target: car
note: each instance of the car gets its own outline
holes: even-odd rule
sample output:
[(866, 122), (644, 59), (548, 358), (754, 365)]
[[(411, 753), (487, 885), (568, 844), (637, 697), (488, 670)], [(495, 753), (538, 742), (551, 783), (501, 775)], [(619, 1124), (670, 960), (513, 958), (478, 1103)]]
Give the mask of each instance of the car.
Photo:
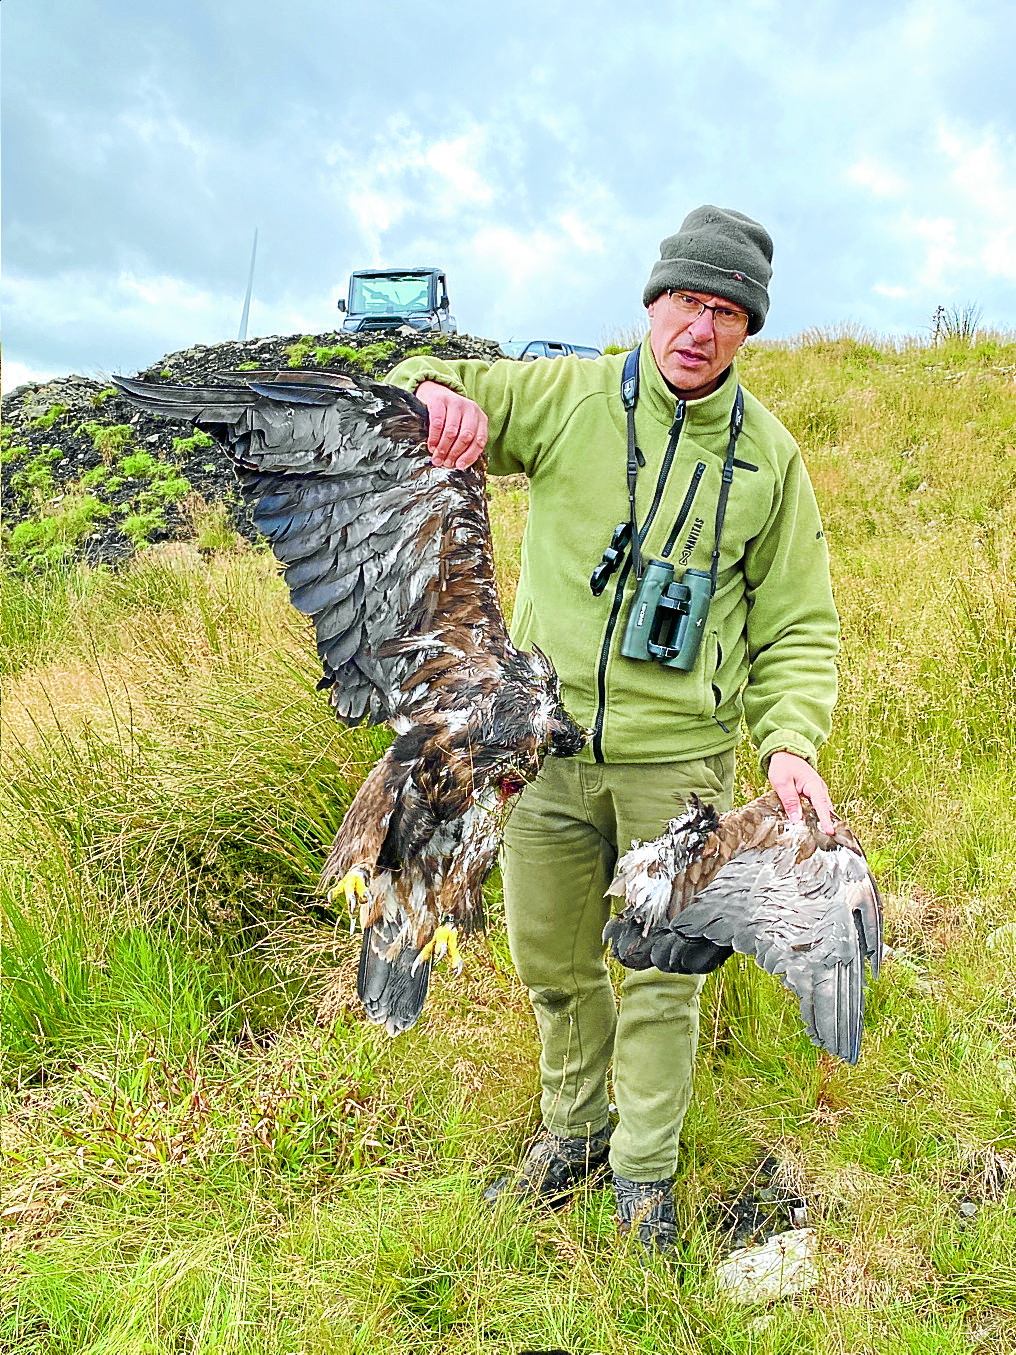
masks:
[(595, 358), (603, 355), (601, 350), (594, 347), (547, 340), (510, 340), (501, 344), (502, 350), (510, 357), (525, 361), (530, 361), (540, 357), (554, 358), (571, 355), (587, 358)]

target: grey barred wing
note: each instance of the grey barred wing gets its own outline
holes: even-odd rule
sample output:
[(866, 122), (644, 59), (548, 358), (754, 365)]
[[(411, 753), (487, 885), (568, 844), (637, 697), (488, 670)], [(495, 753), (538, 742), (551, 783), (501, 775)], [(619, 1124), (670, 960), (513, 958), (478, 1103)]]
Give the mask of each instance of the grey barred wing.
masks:
[(734, 951), (753, 956), (761, 967), (778, 977), (798, 999), (802, 1019), (812, 1042), (850, 1063), (857, 1062), (864, 1028), (865, 963), (877, 977), (882, 953), (882, 916), (878, 888), (855, 836), (841, 821), (832, 837), (820, 832), (812, 807), (807, 805), (804, 824), (790, 824), (774, 795), (722, 815), (698, 803), (653, 843), (637, 845), (620, 862), (610, 892), (624, 896), (627, 907), (607, 924), (604, 936), (621, 962), (632, 968), (656, 967), (665, 972), (704, 973), (720, 964)]
[(455, 472), (432, 467), (426, 446), (427, 411), (414, 396), (398, 388), (328, 373), (265, 370), (221, 374), (222, 386), (182, 387), (117, 378), (117, 384), (137, 403), (150, 411), (188, 420), (216, 437), (230, 456), (257, 524), (282, 564), (293, 604), (313, 620), (325, 687), (338, 716), (349, 724), (419, 718), (420, 711), (448, 699), (431, 679), (444, 673), (446, 661), (501, 657), (508, 642), (495, 588), (483, 465)]
[(800, 862), (790, 842), (782, 851), (749, 851), (730, 860), (670, 923), (673, 933), (684, 938), (699, 938), (755, 957), (759, 965), (778, 978), (798, 999), (802, 1019), (812, 1042), (852, 1064), (858, 1060), (863, 1029), (866, 958), (877, 975), (881, 946), (881, 928), (876, 888), (863, 860), (844, 847), (816, 851)]

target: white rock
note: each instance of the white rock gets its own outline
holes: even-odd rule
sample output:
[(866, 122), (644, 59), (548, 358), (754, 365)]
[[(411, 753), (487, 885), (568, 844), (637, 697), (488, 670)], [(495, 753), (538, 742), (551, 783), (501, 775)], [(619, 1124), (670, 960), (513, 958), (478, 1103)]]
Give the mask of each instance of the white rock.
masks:
[(765, 1303), (814, 1287), (818, 1279), (816, 1259), (818, 1242), (816, 1228), (806, 1228), (788, 1231), (771, 1237), (762, 1245), (734, 1250), (716, 1267), (717, 1286), (737, 1302), (750, 1303)]

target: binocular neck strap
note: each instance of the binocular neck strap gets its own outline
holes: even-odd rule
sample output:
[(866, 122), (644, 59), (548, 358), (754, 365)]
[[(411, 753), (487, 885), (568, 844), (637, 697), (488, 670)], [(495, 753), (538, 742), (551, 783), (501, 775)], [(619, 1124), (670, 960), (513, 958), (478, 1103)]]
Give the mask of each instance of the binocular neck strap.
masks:
[(626, 470), (629, 505), (630, 537), (633, 568), (637, 579), (642, 579), (643, 567), (635, 498), (638, 468), (645, 465), (645, 459), (636, 443), (635, 420), (635, 410), (639, 389), (639, 347), (628, 353), (623, 367), (621, 391), (627, 419), (627, 453)]
[[(626, 469), (629, 505), (631, 560), (636, 579), (641, 581), (644, 571), (636, 507), (637, 470), (645, 465), (645, 458), (636, 444), (635, 409), (639, 392), (639, 347), (627, 353), (622, 372), (621, 393), (627, 419), (627, 452)], [(738, 384), (730, 420), (730, 433), (717, 504), (714, 545), (710, 568), (711, 596), (716, 593), (720, 555), (720, 541), (733, 474), (736, 445), (743, 426), (744, 408), (743, 392)], [(671, 431), (671, 443), (675, 445), (683, 420), (682, 408)]]
[(731, 414), (729, 440), (721, 478), (721, 484), (717, 504), (714, 544), (710, 568), (711, 591), (710, 596), (715, 595), (718, 581), (718, 573), (720, 557), (720, 542), (730, 488), (733, 477), (735, 452), (737, 441), (743, 426), (744, 404), (742, 388), (738, 385)]

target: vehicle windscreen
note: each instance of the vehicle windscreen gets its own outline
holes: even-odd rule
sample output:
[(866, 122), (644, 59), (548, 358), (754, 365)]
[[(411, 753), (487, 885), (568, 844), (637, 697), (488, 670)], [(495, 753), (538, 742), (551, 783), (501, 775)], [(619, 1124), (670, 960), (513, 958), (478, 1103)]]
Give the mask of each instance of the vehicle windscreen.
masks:
[(419, 314), (425, 313), (430, 309), (429, 298), (429, 276), (407, 274), (382, 277), (353, 277), (349, 313), (370, 315)]

